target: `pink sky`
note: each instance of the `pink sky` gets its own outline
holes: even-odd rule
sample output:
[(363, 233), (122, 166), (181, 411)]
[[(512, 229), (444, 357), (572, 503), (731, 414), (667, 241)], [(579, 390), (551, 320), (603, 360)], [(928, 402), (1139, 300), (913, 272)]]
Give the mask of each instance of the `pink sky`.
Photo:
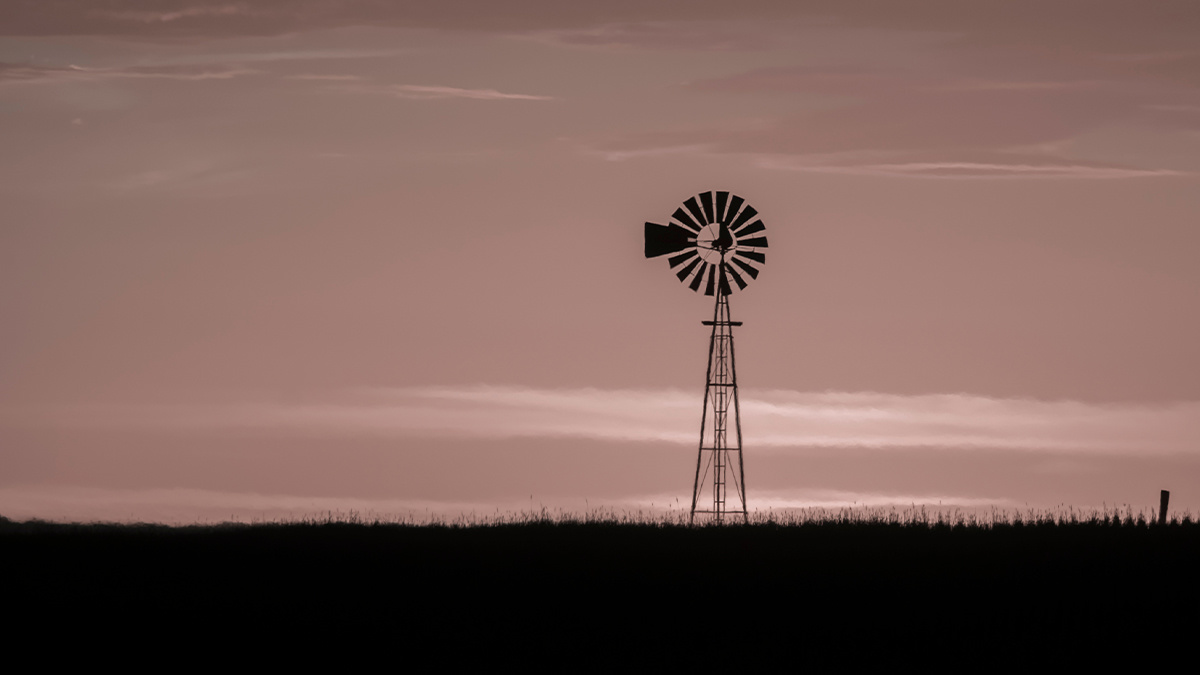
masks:
[(662, 261), (642, 258), (642, 222), (664, 222), (684, 198), (706, 189), (730, 190), (749, 199), (766, 221), (772, 247), (762, 276), (734, 299), (750, 508), (934, 503), (1011, 508), (1157, 506), (1158, 489), (1171, 489), (1173, 507), (1200, 510), (1200, 134), (1200, 16), (1190, 2), (604, 2), (170, 2), (55, 0), (0, 4), (0, 515), (19, 517), (190, 520), (287, 516), (339, 509), (391, 514), (522, 509), (530, 506), (656, 508), (690, 497), (711, 300), (683, 289)]

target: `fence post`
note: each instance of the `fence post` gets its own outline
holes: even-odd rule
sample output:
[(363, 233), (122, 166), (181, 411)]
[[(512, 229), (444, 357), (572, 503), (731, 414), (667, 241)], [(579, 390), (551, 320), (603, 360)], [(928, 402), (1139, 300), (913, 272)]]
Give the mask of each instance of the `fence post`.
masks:
[(1158, 520), (1160, 525), (1165, 525), (1167, 521), (1167, 514), (1169, 498), (1169, 490), (1160, 490), (1160, 501), (1159, 518)]

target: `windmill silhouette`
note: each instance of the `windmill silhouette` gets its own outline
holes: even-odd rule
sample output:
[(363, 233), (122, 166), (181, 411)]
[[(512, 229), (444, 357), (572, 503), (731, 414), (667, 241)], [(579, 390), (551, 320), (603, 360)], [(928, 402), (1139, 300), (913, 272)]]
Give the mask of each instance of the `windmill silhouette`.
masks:
[[(705, 392), (690, 518), (694, 524), (696, 514), (708, 515), (714, 523), (722, 523), (729, 513), (740, 512), (744, 523), (748, 521), (738, 392), (732, 328), (743, 324), (731, 320), (729, 305), (730, 281), (741, 291), (757, 277), (765, 260), (765, 225), (757, 218), (758, 212), (742, 198), (725, 191), (709, 191), (689, 198), (673, 213), (668, 225), (645, 222), (645, 257), (652, 258), (667, 255), (669, 265), (681, 282), (697, 293), (703, 285), (705, 295), (715, 296), (713, 320), (701, 322), (711, 328)], [(731, 510), (726, 489), (731, 482), (740, 507)], [(735, 436), (731, 446), (729, 436), (730, 412)]]

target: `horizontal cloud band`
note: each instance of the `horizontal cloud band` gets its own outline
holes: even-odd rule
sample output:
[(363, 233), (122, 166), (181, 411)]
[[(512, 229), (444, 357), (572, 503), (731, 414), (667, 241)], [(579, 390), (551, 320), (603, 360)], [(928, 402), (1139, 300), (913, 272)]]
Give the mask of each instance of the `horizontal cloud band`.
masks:
[[(342, 436), (365, 435), (479, 438), (582, 438), (617, 441), (662, 442), (694, 447), (698, 440), (701, 403), (698, 393), (662, 390), (541, 389), (506, 386), (470, 386), (356, 390), (315, 402), (187, 406), (113, 406), (31, 411), (7, 419), (50, 424), (188, 429), (249, 429), (271, 433), (297, 433)], [(1147, 405), (1005, 399), (959, 394), (905, 396), (887, 394), (744, 390), (741, 400), (742, 425), (747, 448), (920, 448), (1017, 450), (1119, 454), (1179, 454), (1200, 451), (1200, 401)]]
[[(184, 488), (103, 488), (55, 485), (0, 486), (0, 513), (16, 520), (35, 518), (64, 521), (152, 522), (185, 524), (238, 521), (245, 522), (293, 521), (307, 519), (359, 522), (495, 522), (529, 517), (574, 518), (631, 518), (657, 522), (686, 515), (687, 494), (632, 495), (602, 498), (539, 496), (536, 502), (521, 499), (480, 502), (250, 493)], [(770, 513), (798, 509), (832, 509), (847, 518), (855, 514), (843, 510), (856, 508), (862, 517), (870, 517), (873, 509), (893, 508), (904, 520), (917, 515), (917, 505), (928, 506), (928, 515), (957, 510), (1017, 509), (1020, 505), (1009, 500), (916, 494), (894, 494), (821, 489), (799, 489), (784, 492), (756, 492), (751, 508), (755, 517), (768, 517)], [(814, 512), (813, 517), (840, 514)]]

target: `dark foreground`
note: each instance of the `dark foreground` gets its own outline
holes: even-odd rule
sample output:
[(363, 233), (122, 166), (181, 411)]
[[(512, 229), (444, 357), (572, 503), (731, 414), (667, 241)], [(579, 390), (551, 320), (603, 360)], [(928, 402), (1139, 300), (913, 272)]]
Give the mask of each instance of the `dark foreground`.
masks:
[(103, 644), (206, 645), (204, 653), (240, 644), (276, 648), (293, 658), (351, 642), (392, 653), (402, 663), (431, 660), (444, 666), (483, 659), (536, 661), (567, 670), (606, 669), (626, 662), (640, 670), (721, 659), (750, 664), (765, 658), (839, 664), (923, 660), (962, 661), (962, 665), (1043, 659), (1047, 649), (1073, 661), (1186, 647), (1196, 637), (1200, 562), (1200, 525), (1186, 522), (1165, 525), (1043, 522), (982, 527), (871, 522), (688, 528), (649, 524), (550, 522), (464, 527), (324, 523), (180, 527), (0, 522), (7, 616), (19, 620), (7, 636), (48, 634), (67, 645), (81, 639)]

